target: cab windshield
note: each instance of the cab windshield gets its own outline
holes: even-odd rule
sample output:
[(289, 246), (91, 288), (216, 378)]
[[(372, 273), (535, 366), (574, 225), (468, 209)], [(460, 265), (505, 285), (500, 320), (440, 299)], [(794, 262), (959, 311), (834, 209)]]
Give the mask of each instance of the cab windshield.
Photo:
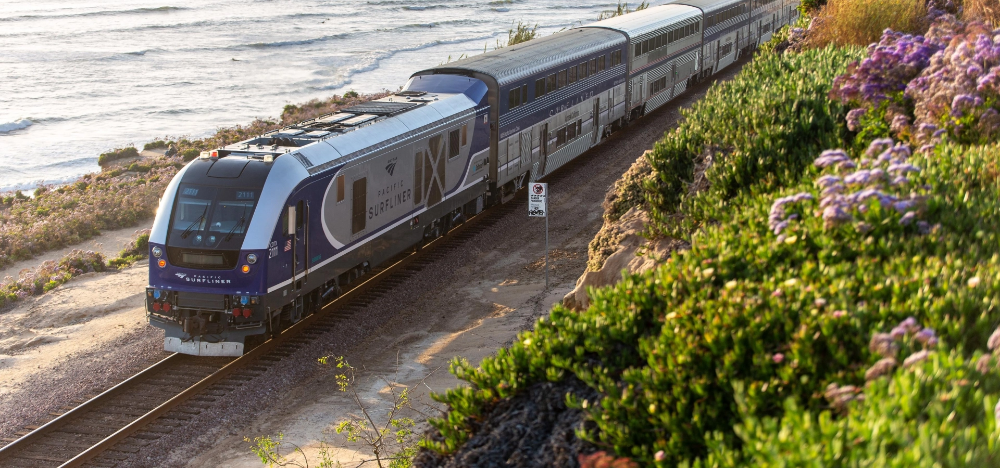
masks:
[(261, 190), (254, 188), (230, 188), (185, 184), (180, 184), (171, 220), (167, 246), (201, 249), (240, 250)]

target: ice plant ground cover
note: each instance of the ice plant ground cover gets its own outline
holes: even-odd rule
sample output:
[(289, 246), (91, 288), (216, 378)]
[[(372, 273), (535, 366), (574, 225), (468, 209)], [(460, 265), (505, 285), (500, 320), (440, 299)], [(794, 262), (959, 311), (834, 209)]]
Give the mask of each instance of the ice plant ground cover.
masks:
[[(653, 209), (655, 234), (684, 238), (693, 246), (651, 273), (625, 276), (617, 286), (591, 291), (591, 307), (581, 314), (558, 306), (512, 344), (477, 366), (457, 360), (451, 370), (467, 384), (437, 396), (450, 407), (423, 446), (444, 453), (456, 451), (497, 403), (540, 382), (576, 377), (602, 394), (600, 401), (583, 401), (567, 395), (568, 404), (590, 414), (582, 436), (599, 448), (648, 466), (750, 467), (807, 466), (999, 466), (1000, 371), (995, 354), (1000, 347), (1000, 146), (961, 136), (962, 129), (980, 126), (975, 113), (964, 123), (945, 123), (927, 135), (888, 131), (847, 122), (850, 108), (866, 108), (884, 121), (887, 111), (914, 118), (903, 92), (927, 68), (948, 62), (941, 56), (947, 48), (961, 49), (964, 36), (951, 36), (940, 49), (930, 40), (899, 45), (904, 36), (888, 32), (884, 38), (910, 65), (879, 62), (885, 49), (828, 49), (758, 58), (733, 81), (719, 85), (685, 115), (685, 121), (658, 144), (649, 158), (654, 170), (646, 185), (646, 200)], [(711, 189), (688, 194), (695, 159), (708, 147), (727, 149), (706, 173)], [(861, 70), (869, 76), (858, 81), (858, 99), (836, 97)], [(828, 99), (835, 77), (862, 56), (868, 60), (852, 67)]]

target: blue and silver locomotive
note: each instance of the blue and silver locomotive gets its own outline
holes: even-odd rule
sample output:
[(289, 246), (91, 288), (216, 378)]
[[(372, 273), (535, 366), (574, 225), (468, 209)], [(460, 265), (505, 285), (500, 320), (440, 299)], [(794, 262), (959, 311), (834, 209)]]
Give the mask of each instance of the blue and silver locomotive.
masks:
[(236, 356), (333, 298), (372, 267), (436, 237), (454, 225), (492, 205), (505, 202), (527, 182), (548, 175), (603, 140), (610, 133), (679, 95), (691, 81), (710, 76), (769, 38), (771, 30), (794, 19), (797, 0), (696, 0), (676, 1), (415, 73), (400, 92), (205, 153), (179, 171), (162, 197), (150, 238), (150, 265), (146, 304), (150, 323), (165, 330), (165, 350), (205, 356)]

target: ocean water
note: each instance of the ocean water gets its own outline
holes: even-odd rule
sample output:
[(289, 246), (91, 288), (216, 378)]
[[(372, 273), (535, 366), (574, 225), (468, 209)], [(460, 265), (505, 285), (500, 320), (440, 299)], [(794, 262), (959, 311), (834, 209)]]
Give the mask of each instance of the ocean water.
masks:
[(127, 144), (141, 145), (158, 137), (203, 137), (222, 127), (245, 123), (256, 117), (276, 117), (283, 106), (353, 90), (365, 92), (399, 88), (412, 72), (469, 54), (491, 49), (518, 20), (537, 24), (542, 35), (596, 20), (600, 12), (616, 5), (605, 0), (590, 1), (548, 0), (202, 0), (113, 1), (109, 0), (0, 0), (0, 192), (74, 180), (84, 173), (98, 171), (97, 158), (100, 153)]

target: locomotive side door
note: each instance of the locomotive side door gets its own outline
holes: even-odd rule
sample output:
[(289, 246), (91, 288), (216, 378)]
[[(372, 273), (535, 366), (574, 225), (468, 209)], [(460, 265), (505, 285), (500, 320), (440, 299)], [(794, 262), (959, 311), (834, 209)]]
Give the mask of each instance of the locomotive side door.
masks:
[(286, 246), (290, 245), (292, 253), (292, 286), (294, 290), (300, 289), (305, 279), (308, 251), (308, 204), (303, 200), (299, 200), (298, 202), (287, 207), (288, 213), (287, 219), (288, 225), (286, 229), (288, 236), (286, 240)]

